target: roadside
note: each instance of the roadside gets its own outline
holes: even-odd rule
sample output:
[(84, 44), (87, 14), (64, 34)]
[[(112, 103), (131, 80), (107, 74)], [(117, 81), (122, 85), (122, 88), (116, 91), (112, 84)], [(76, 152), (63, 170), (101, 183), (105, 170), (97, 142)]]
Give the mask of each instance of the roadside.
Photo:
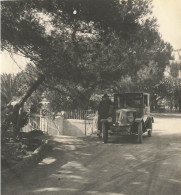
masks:
[(32, 131), (28, 133), (22, 133), (22, 135), (21, 140), (17, 141), (10, 137), (8, 137), (5, 141), (1, 143), (1, 173), (2, 181), (4, 182), (8, 181), (13, 178), (21, 175), (25, 169), (30, 168), (43, 158), (43, 156), (47, 153), (50, 148), (50, 146), (46, 135), (45, 135), (40, 131)]
[(3, 195), (31, 195), (38, 194), (49, 195), (60, 194), (64, 195), (77, 194), (112, 194), (116, 195), (120, 194), (129, 195), (162, 195), (179, 194), (181, 190), (181, 162), (181, 122), (180, 115), (176, 116), (172, 115), (158, 114), (154, 114), (155, 118), (153, 137), (149, 137), (145, 134), (143, 137), (143, 144), (137, 144), (137, 139), (128, 137), (112, 137), (108, 144), (103, 144), (96, 136), (79, 138), (71, 136), (58, 136), (50, 137), (50, 143), (53, 148), (53, 150), (47, 154), (45, 158), (35, 166), (29, 170), (25, 171), (23, 176), (17, 178), (10, 183), (2, 185)]

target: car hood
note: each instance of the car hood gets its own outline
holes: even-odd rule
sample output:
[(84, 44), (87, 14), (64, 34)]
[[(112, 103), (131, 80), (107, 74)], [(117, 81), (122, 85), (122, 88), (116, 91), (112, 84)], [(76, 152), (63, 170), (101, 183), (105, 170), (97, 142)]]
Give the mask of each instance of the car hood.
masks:
[(117, 109), (116, 112), (130, 112), (131, 111), (136, 112), (136, 109), (132, 108), (125, 108), (121, 109)]
[(124, 109), (117, 109), (116, 112), (116, 123), (121, 126), (128, 125), (130, 125), (130, 123), (127, 119), (127, 113), (129, 112), (136, 113), (136, 109), (128, 108)]

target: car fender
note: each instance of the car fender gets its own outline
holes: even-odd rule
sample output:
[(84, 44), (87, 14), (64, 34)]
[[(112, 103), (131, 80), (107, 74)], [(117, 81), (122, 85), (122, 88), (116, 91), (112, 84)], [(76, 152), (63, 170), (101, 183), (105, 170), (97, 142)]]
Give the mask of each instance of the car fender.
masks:
[(108, 122), (107, 119), (101, 119), (100, 122), (103, 123)]
[(143, 118), (136, 118), (135, 121), (137, 123), (143, 122)]

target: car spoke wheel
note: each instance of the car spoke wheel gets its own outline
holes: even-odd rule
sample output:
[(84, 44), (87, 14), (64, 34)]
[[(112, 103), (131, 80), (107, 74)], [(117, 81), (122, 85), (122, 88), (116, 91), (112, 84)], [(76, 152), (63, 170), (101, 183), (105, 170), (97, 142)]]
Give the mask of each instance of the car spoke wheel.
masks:
[(102, 135), (103, 143), (107, 143), (108, 139), (108, 128), (107, 130), (106, 125), (103, 121), (102, 125), (102, 129), (103, 137)]
[(142, 143), (142, 123), (141, 121), (138, 125), (138, 143)]

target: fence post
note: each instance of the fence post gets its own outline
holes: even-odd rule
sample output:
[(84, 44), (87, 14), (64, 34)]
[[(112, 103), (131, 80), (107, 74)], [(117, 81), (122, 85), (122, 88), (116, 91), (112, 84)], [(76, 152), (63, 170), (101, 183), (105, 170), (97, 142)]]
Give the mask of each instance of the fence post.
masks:
[(92, 135), (93, 133), (93, 118), (92, 120)]
[(40, 130), (42, 130), (42, 120), (41, 109), (40, 110), (40, 123), (39, 127), (40, 125)]
[(86, 117), (84, 118), (85, 122), (85, 137), (86, 135)]

